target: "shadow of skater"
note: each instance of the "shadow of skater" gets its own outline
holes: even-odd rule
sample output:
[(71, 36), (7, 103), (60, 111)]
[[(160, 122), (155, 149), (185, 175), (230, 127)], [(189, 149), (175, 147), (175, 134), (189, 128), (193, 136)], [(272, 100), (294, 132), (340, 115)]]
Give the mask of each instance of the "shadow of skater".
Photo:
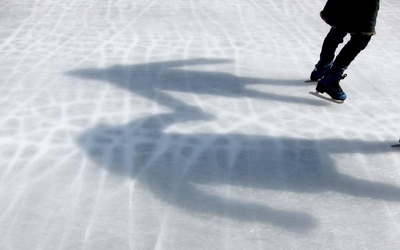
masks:
[(246, 197), (238, 200), (215, 194), (200, 188), (206, 186), (233, 186), (301, 193), (321, 193), (331, 191), (353, 196), (389, 201), (400, 201), (400, 187), (356, 178), (336, 172), (335, 164), (329, 155), (341, 153), (354, 153), (373, 154), (388, 151), (387, 143), (335, 139), (323, 140), (312, 140), (289, 138), (280, 138), (231, 134), (179, 134), (162, 132), (178, 113), (153, 116), (121, 126), (97, 126), (81, 135), (78, 144), (89, 155), (91, 159), (112, 173), (139, 181), (161, 200), (184, 209), (190, 212), (224, 217), (239, 221), (254, 221), (271, 224), (296, 232), (305, 232), (316, 227), (318, 223), (314, 217), (306, 213), (293, 210), (281, 210), (251, 202), (246, 202)]
[[(99, 165), (118, 175), (134, 179), (145, 186), (159, 199), (192, 213), (223, 217), (238, 221), (254, 221), (271, 224), (294, 232), (307, 232), (317, 226), (317, 220), (311, 215), (300, 211), (276, 209), (267, 205), (246, 200), (247, 197), (237, 199), (223, 195), (218, 195), (201, 187), (224, 186), (248, 187), (255, 189), (315, 193), (333, 191), (355, 196), (394, 201), (400, 201), (400, 187), (358, 179), (338, 173), (329, 154), (347, 152), (379, 153), (386, 150), (386, 146), (373, 142), (333, 140), (323, 140), (319, 141), (289, 138), (279, 138), (234, 134), (187, 134), (165, 133), (165, 129), (172, 124), (188, 121), (216, 119), (197, 107), (189, 105), (159, 90), (171, 90), (199, 94), (204, 93), (223, 96), (240, 96), (298, 103), (305, 103), (301, 98), (276, 95), (245, 89), (246, 84), (278, 84), (295, 85), (293, 81), (275, 81), (264, 79), (237, 77), (230, 74), (192, 71), (174, 68), (188, 65), (225, 63), (230, 61), (198, 59), (184, 61), (174, 61), (131, 66), (118, 66), (105, 69), (87, 69), (67, 72), (68, 75), (90, 79), (104, 80), (133, 92), (172, 109), (173, 113), (155, 115), (120, 126), (97, 126), (84, 132), (78, 141), (79, 146)], [(307, 104), (315, 103), (307, 100)]]
[[(321, 106), (328, 104), (319, 100), (262, 92), (246, 88), (246, 86), (253, 84), (260, 84), (296, 87), (305, 83), (301, 80), (285, 80), (244, 77), (236, 76), (229, 73), (189, 70), (184, 67), (200, 65), (207, 66), (226, 63), (230, 63), (232, 60), (222, 59), (192, 59), (190, 60), (182, 60), (150, 63), (124, 66), (118, 65), (106, 68), (96, 68), (82, 69), (66, 72), (66, 75), (85, 79), (105, 81), (110, 83), (165, 106), (174, 109), (183, 104), (162, 91), (168, 91), (185, 92), (195, 94), (203, 94), (237, 98), (242, 97), (283, 102)], [(187, 103), (182, 106), (188, 107)]]

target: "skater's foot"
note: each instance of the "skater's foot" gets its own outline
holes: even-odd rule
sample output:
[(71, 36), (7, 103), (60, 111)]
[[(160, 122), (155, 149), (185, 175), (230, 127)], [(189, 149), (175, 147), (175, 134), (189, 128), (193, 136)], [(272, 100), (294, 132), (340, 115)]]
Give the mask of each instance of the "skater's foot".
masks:
[(321, 93), (325, 93), (326, 92), (331, 98), (335, 100), (339, 100), (344, 101), (347, 97), (347, 96), (339, 84), (340, 83), (333, 82), (335, 83), (323, 82), (322, 80), (320, 81), (319, 81), (315, 90)]
[(346, 67), (341, 68), (333, 66), (331, 69), (323, 79), (319, 81), (315, 90), (321, 93), (325, 93), (326, 92), (332, 99), (344, 101), (347, 97), (347, 96), (344, 92), (339, 84), (339, 82), (347, 76), (346, 74), (343, 74)]
[(323, 78), (328, 72), (331, 68), (332, 66), (332, 62), (325, 62), (321, 60), (315, 65), (315, 69), (311, 72), (310, 79), (312, 81), (317, 81)]

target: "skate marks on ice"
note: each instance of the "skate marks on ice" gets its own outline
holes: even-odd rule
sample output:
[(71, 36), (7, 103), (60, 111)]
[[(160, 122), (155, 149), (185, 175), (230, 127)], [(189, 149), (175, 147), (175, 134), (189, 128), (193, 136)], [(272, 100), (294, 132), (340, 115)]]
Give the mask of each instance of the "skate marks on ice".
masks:
[[(84, 69), (66, 73), (71, 76), (105, 81), (125, 89), (171, 109), (173, 113), (161, 114), (150, 114), (146, 117), (124, 125), (114, 126), (98, 125), (84, 132), (78, 141), (79, 145), (87, 154), (98, 165), (119, 176), (135, 180), (140, 185), (144, 186), (158, 199), (191, 214), (214, 216), (238, 221), (270, 224), (295, 232), (307, 232), (318, 226), (317, 218), (308, 213), (297, 210), (291, 206), (286, 209), (272, 207), (268, 202), (281, 199), (281, 197), (257, 197), (258, 202), (244, 198), (239, 199), (227, 194), (223, 195), (210, 191), (210, 187), (228, 187), (255, 190), (302, 193), (320, 193), (332, 191), (355, 196), (390, 201), (400, 201), (400, 188), (396, 186), (359, 179), (338, 173), (330, 154), (345, 153), (375, 153), (386, 152), (383, 143), (373, 142), (337, 140), (310, 140), (290, 138), (276, 138), (257, 135), (198, 133), (166, 133), (166, 129), (172, 125), (186, 122), (215, 120), (217, 118), (197, 107), (186, 103), (160, 90), (170, 90), (198, 94), (208, 94), (224, 96), (258, 98), (310, 105), (301, 98), (259, 92), (245, 89), (243, 85), (254, 83), (275, 84), (266, 79), (238, 77), (233, 74), (176, 69), (187, 65), (227, 63), (227, 60), (195, 59), (191, 60), (128, 66), (117, 66), (104, 69)], [(294, 85), (293, 81), (288, 81), (287, 85)]]

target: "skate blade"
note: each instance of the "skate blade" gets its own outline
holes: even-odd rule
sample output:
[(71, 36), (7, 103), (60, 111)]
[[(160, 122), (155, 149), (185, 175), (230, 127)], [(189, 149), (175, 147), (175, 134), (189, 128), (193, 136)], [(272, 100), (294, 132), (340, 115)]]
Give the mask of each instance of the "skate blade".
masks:
[(319, 81), (320, 80), (306, 80), (303, 82), (308, 83), (315, 83)]
[(322, 99), (328, 101), (338, 104), (342, 104), (345, 102), (342, 100), (336, 100), (329, 97), (327, 97), (318, 92), (309, 91), (311, 92), (308, 92), (312, 95)]
[(394, 144), (396, 145), (392, 145), (391, 147), (400, 147), (400, 144)]

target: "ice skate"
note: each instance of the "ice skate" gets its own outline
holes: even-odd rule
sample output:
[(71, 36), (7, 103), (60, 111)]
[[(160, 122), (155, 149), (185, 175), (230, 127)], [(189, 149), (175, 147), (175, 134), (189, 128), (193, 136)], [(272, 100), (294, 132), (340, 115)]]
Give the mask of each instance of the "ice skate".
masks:
[(327, 62), (329, 63), (324, 62), (321, 60), (315, 65), (315, 69), (311, 72), (310, 79), (312, 81), (317, 81), (322, 79), (327, 73), (331, 68), (332, 66), (332, 62)]
[(347, 96), (339, 84), (339, 82), (347, 76), (347, 75), (343, 73), (346, 68), (340, 68), (332, 67), (324, 78), (319, 81), (316, 88), (316, 91), (320, 93), (324, 93), (326, 92), (331, 98), (335, 100), (344, 101), (347, 97)]

